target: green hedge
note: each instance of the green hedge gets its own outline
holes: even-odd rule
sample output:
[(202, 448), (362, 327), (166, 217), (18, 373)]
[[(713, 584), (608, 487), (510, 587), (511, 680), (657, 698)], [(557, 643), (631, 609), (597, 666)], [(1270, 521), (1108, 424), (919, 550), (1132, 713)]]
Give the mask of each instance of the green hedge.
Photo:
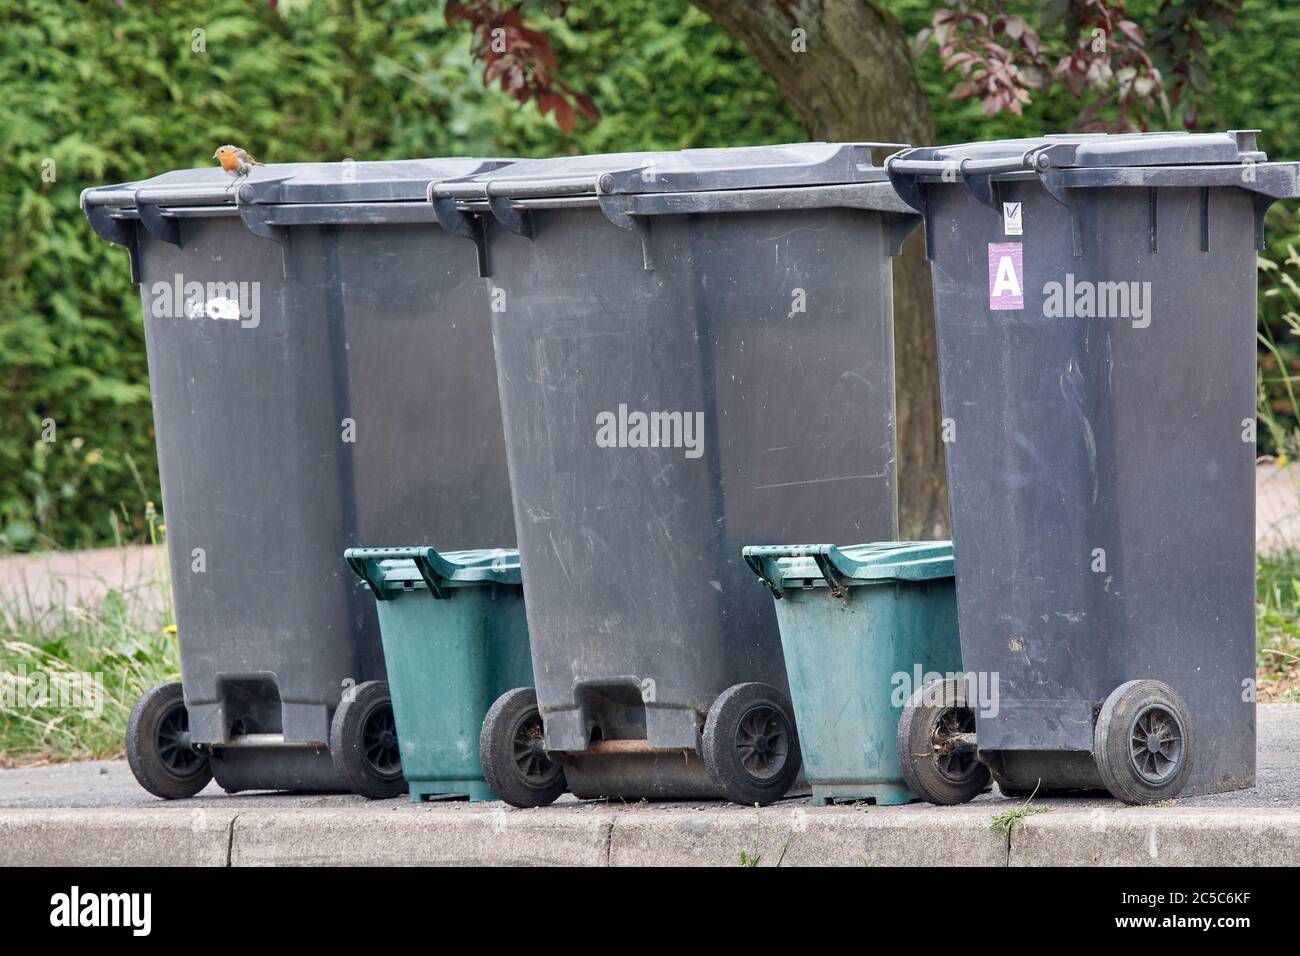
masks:
[[(548, 21), (567, 80), (592, 95), (604, 115), (595, 127), (581, 120), (573, 138), (494, 88), (484, 90), (463, 30), (447, 31), (437, 4), (399, 0), (281, 0), (278, 14), (263, 0), (68, 2), (64, 0), (0, 0), (0, 283), (0, 547), (77, 546), (139, 536), (145, 501), (159, 499), (138, 295), (128, 279), (125, 253), (93, 237), (77, 206), (81, 188), (207, 163), (216, 144), (236, 141), (265, 161), (363, 159), (456, 154), (528, 155), (794, 141), (805, 137), (794, 113), (746, 52), (685, 0), (576, 0), (563, 22)], [(1241, 25), (1212, 48), (1216, 88), (1207, 121), (1225, 126), (1267, 126), (1264, 144), (1274, 155), (1300, 158), (1300, 104), (1288, 75), (1300, 50), (1300, 10), (1276, 8), (1266, 0), (1249, 0)], [(1077, 107), (1059, 93), (1032, 106), (1025, 117), (984, 118), (977, 106), (948, 99), (949, 81), (932, 50), (917, 63), (944, 141), (1012, 136), (1068, 127)], [(884, 0), (911, 33), (928, 23), (933, 0)], [(1159, 0), (1134, 0), (1129, 5), (1141, 19)], [(40, 441), (45, 420), (56, 422), (57, 442)], [(193, 31), (203, 29), (207, 52), (192, 51)]]
[[(484, 90), (464, 31), (447, 31), (438, 4), (384, 0), (281, 2), (279, 15), (262, 0), (206, 0), (202, 3), (126, 1), (0, 0), (0, 87), (6, 95), (0, 127), (0, 496), (0, 547), (75, 546), (113, 540), (116, 524), (127, 537), (139, 536), (145, 501), (159, 499), (138, 291), (129, 283), (125, 254), (92, 236), (77, 206), (85, 186), (142, 178), (169, 169), (207, 164), (216, 145), (236, 141), (265, 161), (363, 159), (452, 154), (543, 155), (553, 153), (799, 140), (803, 130), (770, 81), (739, 46), (684, 0), (585, 0), (552, 30), (568, 76), (593, 95), (605, 117), (595, 128), (583, 122), (572, 139), (498, 90)], [(40, 441), (45, 420), (56, 422), (56, 442)], [(192, 50), (195, 29), (205, 30), (206, 53)], [(53, 160), (54, 182), (42, 179), (47, 160)]]

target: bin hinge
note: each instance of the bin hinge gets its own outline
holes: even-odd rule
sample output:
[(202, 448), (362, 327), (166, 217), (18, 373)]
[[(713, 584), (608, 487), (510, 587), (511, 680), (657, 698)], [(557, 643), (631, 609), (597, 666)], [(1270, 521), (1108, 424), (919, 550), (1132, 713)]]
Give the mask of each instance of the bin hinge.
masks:
[(1039, 174), (1040, 181), (1048, 194), (1066, 210), (1070, 218), (1072, 241), (1072, 252), (1074, 257), (1079, 258), (1084, 256), (1081, 224), (1072, 198), (1067, 187), (1063, 185), (1063, 175), (1061, 170), (1054, 168), (1040, 169)]
[(275, 243), (280, 248), (282, 263), (282, 276), (287, 279), (291, 277), (291, 233), (288, 227), (272, 225), (270, 221), (274, 207), (249, 202), (254, 194), (250, 186), (244, 185), (237, 191), (237, 208), (241, 219), (248, 230), (255, 235)]
[[(921, 215), (924, 238), (924, 254), (927, 261), (933, 261), (933, 240), (927, 194), (916, 175), (906, 174), (892, 170), (888, 159), (885, 168), (891, 184), (901, 200), (917, 211)], [(902, 241), (898, 240), (898, 245), (901, 249)], [(906, 151), (895, 155), (905, 155)]]
[(967, 170), (967, 166), (971, 159), (962, 159), (958, 166), (958, 174), (968, 192), (976, 201), (997, 213), (1001, 217), (1001, 207), (998, 200), (996, 185), (993, 181), (991, 175), (970, 174)]
[(456, 199), (450, 196), (435, 196), (436, 183), (430, 182), (427, 192), (427, 198), (434, 210), (435, 216), (440, 226), (447, 232), (470, 240), (475, 245), (479, 277), (486, 277), (490, 275), (485, 224), (480, 216), (469, 213), (458, 208)]
[(1276, 197), (1257, 192), (1252, 192), (1252, 198), (1254, 214), (1254, 237), (1255, 249), (1259, 251), (1265, 249), (1265, 226), (1266, 214), (1273, 203), (1277, 201)]
[(596, 181), (596, 196), (599, 207), (609, 221), (620, 228), (637, 233), (642, 248), (643, 266), (644, 271), (654, 271), (655, 267), (652, 246), (651, 221), (649, 217), (632, 215), (631, 211), (634, 200), (632, 196), (605, 192), (603, 189), (612, 185), (612, 178), (607, 174)]
[(134, 223), (129, 220), (114, 217), (106, 206), (83, 204), (83, 208), (92, 229), (101, 239), (111, 243), (123, 246), (128, 253), (132, 283), (139, 284), (141, 280), (140, 271), (138, 238)]
[(455, 593), (453, 589), (444, 587), (445, 579), (435, 570), (428, 554), (433, 549), (423, 548), (416, 549), (412, 557), (421, 576), (428, 587), (432, 596), (437, 599), (449, 599)]
[(180, 221), (174, 217), (164, 215), (160, 207), (146, 202), (141, 201), (137, 198), (137, 209), (141, 222), (149, 233), (161, 241), (179, 247), (183, 246)]
[(895, 257), (901, 255), (904, 243), (917, 227), (919, 218), (913, 214), (884, 214), (887, 244), (890, 256)]
[(531, 241), (535, 238), (535, 228), (532, 215), (528, 209), (515, 207), (509, 197), (491, 195), (491, 182), (487, 188), (487, 201), (494, 218), (505, 228)]
[(837, 548), (833, 545), (820, 547), (812, 556), (828, 585), (829, 592), (832, 597), (847, 601), (851, 593), (848, 581), (840, 572), (834, 561), (834, 555), (839, 553)]
[(780, 584), (782, 577), (774, 565), (777, 550), (769, 546), (748, 546), (743, 549), (742, 554), (745, 562), (778, 601), (784, 597), (784, 591)]
[(366, 556), (367, 549), (350, 549), (345, 550), (345, 560), (353, 571), (373, 593), (375, 600), (382, 601), (390, 599), (383, 586), (383, 573), (377, 560)]

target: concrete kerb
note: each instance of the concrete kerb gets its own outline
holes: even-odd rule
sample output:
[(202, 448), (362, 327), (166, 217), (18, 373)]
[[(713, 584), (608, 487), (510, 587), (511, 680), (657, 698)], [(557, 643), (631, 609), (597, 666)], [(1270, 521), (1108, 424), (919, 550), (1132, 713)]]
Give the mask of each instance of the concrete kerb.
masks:
[(37, 810), (13, 809), (0, 810), (0, 866), (228, 866), (235, 812), (207, 808), (87, 809), (46, 808)]
[(1009, 863), (1013, 866), (1294, 866), (1300, 864), (1300, 810), (1155, 807), (1106, 807), (1086, 811), (1050, 812), (1026, 817), (1015, 825), (1011, 834)]
[(277, 810), (242, 814), (235, 823), (230, 859), (233, 866), (284, 865), (460, 865), (607, 866), (612, 816), (611, 812), (519, 811), (501, 807), (467, 812), (465, 807), (433, 805), (396, 812), (385, 810)]
[(230, 811), (210, 808), (0, 809), (0, 865), (250, 866), (255, 865), (427, 865), (740, 866), (743, 853), (761, 866), (839, 865), (844, 866), (1226, 865), (1263, 866), (1300, 864), (1300, 810), (1156, 807), (1053, 808), (1015, 822), (1007, 841), (991, 826), (994, 804), (948, 808), (811, 807), (787, 803), (757, 810), (734, 807), (579, 805), (520, 812), (497, 805), (468, 806), (462, 802), (413, 806), (398, 804)]

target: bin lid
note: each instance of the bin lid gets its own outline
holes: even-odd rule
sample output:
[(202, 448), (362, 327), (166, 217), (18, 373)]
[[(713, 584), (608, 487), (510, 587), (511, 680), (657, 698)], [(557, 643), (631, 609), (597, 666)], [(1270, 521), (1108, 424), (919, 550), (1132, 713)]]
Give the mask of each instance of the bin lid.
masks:
[(651, 194), (884, 182), (887, 178), (884, 169), (872, 161), (872, 149), (902, 149), (902, 144), (815, 142), (783, 145), (602, 154), (518, 161), (503, 169), (480, 173), (454, 184), (446, 183), (437, 192), (464, 199), (488, 195), (515, 198), (609, 194)]
[(1029, 152), (1051, 147), (1051, 166), (1063, 168), (1090, 168), (1123, 166), (1210, 165), (1265, 162), (1265, 154), (1257, 149), (1255, 130), (1212, 133), (1164, 132), (1120, 134), (1053, 134), (1027, 138), (959, 144), (912, 150), (910, 154), (928, 159), (953, 162), (1013, 160)]
[[(833, 545), (755, 546), (744, 548), (744, 557), (749, 566), (774, 589), (811, 579), (839, 586), (904, 581), (912, 582), (953, 577), (955, 566), (951, 541), (894, 542), (888, 541), (840, 547)], [(828, 573), (836, 580), (828, 581)]]
[(144, 180), (84, 190), (82, 204), (131, 208), (143, 200), (155, 205), (182, 206), (236, 205), (236, 188), (241, 202), (280, 204), (341, 204), (363, 202), (425, 202), (429, 182), (460, 178), (508, 164), (509, 160), (474, 158), (439, 158), (386, 161), (259, 164), (232, 189), (233, 177), (218, 166), (170, 171)]
[(482, 549), (444, 552), (428, 547), (396, 547), (392, 548), (350, 548), (345, 553), (345, 559), (356, 574), (374, 590), (379, 587), (384, 590), (441, 589), (442, 585), (522, 584), (518, 549)]

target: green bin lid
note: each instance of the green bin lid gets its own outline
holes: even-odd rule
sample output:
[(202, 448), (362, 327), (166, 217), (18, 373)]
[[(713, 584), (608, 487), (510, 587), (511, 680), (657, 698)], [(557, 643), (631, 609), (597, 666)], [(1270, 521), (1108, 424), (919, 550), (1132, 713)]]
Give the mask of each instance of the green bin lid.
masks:
[(430, 589), (437, 593), (446, 585), (506, 584), (522, 585), (519, 554), (518, 549), (482, 549), (446, 552), (440, 552), (430, 547), (399, 547), (395, 548), (350, 548), (345, 551), (345, 559), (354, 572), (380, 597), (379, 590), (395, 590)]
[(951, 541), (897, 542), (887, 541), (840, 547), (833, 545), (750, 546), (743, 549), (744, 558), (753, 571), (775, 590), (809, 580), (824, 581), (835, 588), (895, 581), (915, 582), (955, 576), (953, 550)]

